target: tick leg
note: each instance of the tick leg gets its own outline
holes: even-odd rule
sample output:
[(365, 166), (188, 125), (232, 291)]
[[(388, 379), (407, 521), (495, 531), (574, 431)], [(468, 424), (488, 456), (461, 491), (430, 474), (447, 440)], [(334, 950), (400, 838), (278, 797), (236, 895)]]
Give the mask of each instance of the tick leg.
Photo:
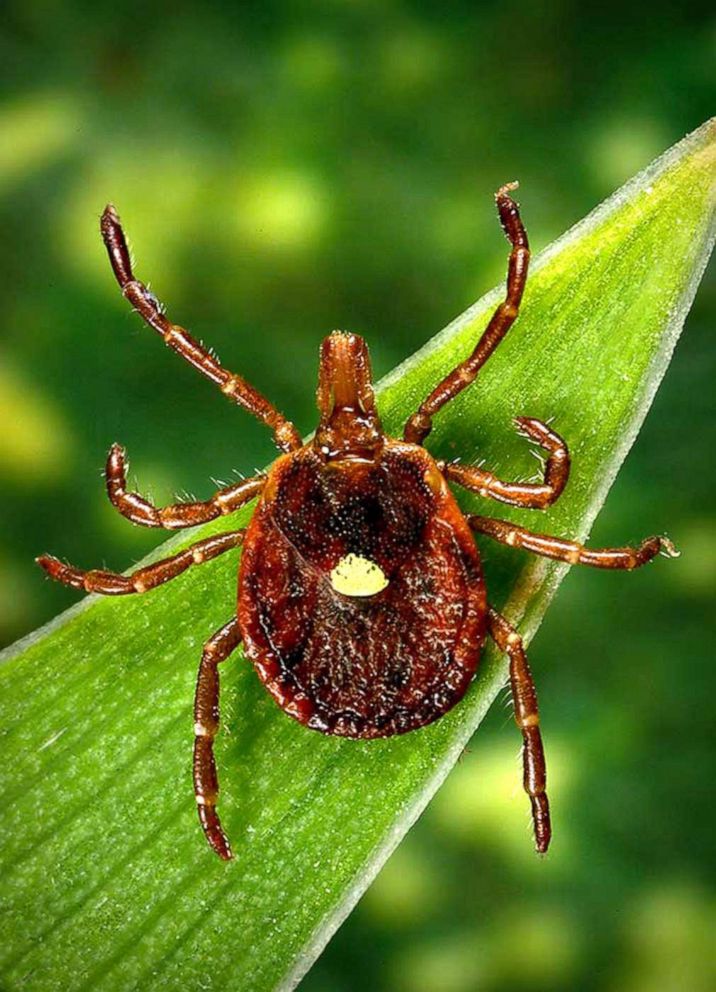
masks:
[(539, 724), (539, 716), (536, 689), (524, 649), (522, 638), (503, 616), (491, 607), (488, 607), (488, 630), (499, 649), (508, 655), (510, 664), (510, 680), (515, 719), (523, 738), (523, 786), (530, 799), (536, 848), (539, 853), (547, 852), (551, 837), (551, 826), (548, 798), (546, 792), (546, 769), (543, 744)]
[(509, 194), (516, 188), (517, 183), (510, 183), (500, 188), (496, 194), (496, 204), (503, 229), (512, 246), (508, 266), (506, 297), (493, 314), (487, 327), (469, 357), (458, 365), (437, 385), (407, 422), (403, 434), (405, 440), (419, 445), (431, 431), (433, 417), (440, 409), (474, 381), (480, 369), (488, 359), (516, 319), (526, 282), (530, 252), (526, 233), (521, 221), (518, 206)]
[(439, 462), (438, 464), (446, 478), (484, 497), (490, 497), (501, 502), (526, 508), (543, 509), (553, 504), (561, 494), (568, 480), (570, 465), (568, 448), (563, 439), (542, 422), (533, 418), (519, 417), (514, 419), (520, 434), (536, 442), (549, 453), (544, 469), (543, 484), (512, 483), (504, 482), (491, 473), (474, 466), (463, 466), (459, 464)]
[(125, 453), (120, 445), (114, 444), (110, 450), (106, 467), (106, 483), (109, 499), (120, 513), (134, 523), (149, 527), (161, 527), (170, 530), (196, 526), (233, 512), (246, 503), (261, 491), (265, 483), (264, 477), (255, 477), (244, 480), (219, 490), (208, 501), (179, 503), (159, 508), (135, 492), (127, 492)]
[(193, 565), (206, 562), (240, 545), (243, 540), (244, 529), (210, 537), (197, 542), (175, 555), (140, 569), (127, 576), (103, 570), (83, 571), (65, 564), (53, 556), (43, 555), (35, 560), (52, 578), (75, 588), (106, 595), (122, 595), (146, 592), (174, 578)]
[(643, 540), (638, 547), (587, 549), (580, 543), (530, 531), (502, 520), (473, 515), (467, 517), (470, 527), (477, 532), (485, 534), (501, 543), (526, 550), (545, 557), (574, 564), (582, 564), (604, 569), (631, 570), (647, 563), (661, 552), (670, 557), (678, 557), (679, 553), (671, 541), (664, 536), (653, 536)]
[(219, 788), (213, 746), (213, 742), (219, 728), (219, 682), (218, 665), (228, 658), (241, 641), (238, 620), (235, 616), (208, 640), (204, 647), (197, 680), (194, 707), (194, 726), (193, 779), (199, 819), (209, 844), (222, 859), (229, 860), (233, 857), (228, 839), (223, 831), (216, 808), (216, 804)]
[(149, 326), (159, 333), (167, 344), (205, 376), (218, 385), (223, 393), (267, 425), (273, 432), (276, 443), (282, 451), (291, 451), (301, 447), (301, 439), (294, 425), (283, 416), (269, 401), (242, 377), (225, 369), (215, 357), (183, 328), (170, 322), (165, 315), (163, 306), (144, 284), (134, 277), (132, 263), (125, 236), (118, 216), (113, 206), (108, 204), (102, 215), (100, 228), (114, 274), (125, 297)]

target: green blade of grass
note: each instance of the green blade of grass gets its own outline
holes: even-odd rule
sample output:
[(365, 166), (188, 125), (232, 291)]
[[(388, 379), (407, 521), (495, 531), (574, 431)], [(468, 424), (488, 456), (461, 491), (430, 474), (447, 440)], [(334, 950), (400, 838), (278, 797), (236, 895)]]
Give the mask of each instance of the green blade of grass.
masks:
[[(196, 822), (190, 776), (193, 683), (203, 640), (230, 616), (234, 607), (236, 561), (227, 556), (141, 598), (87, 601), (7, 652), (0, 673), (2, 847), (0, 851), (0, 975), (5, 990), (172, 989), (261, 990), (293, 988), (435, 792), (505, 681), (505, 662), (489, 650), (466, 700), (437, 724), (402, 738), (368, 743), (324, 738), (282, 715), (239, 653), (223, 668), (222, 732), (216, 747), (223, 789), (220, 808), (237, 857), (226, 866), (208, 851)], [(514, 413), (549, 419), (570, 444), (574, 463), (571, 481), (559, 504), (543, 515), (483, 503), (462, 493), (463, 505), (556, 533), (584, 538), (643, 420), (672, 352), (713, 242), (716, 127), (711, 122), (681, 142), (540, 256), (534, 266), (519, 321), (474, 385), (440, 414), (427, 446), (442, 458), (481, 459), (506, 479), (530, 475), (529, 450), (510, 430)], [(495, 290), (463, 315), (380, 385), (379, 400), (386, 428), (394, 434), (436, 380), (469, 350), (501, 292)], [(566, 569), (507, 549), (490, 547), (488, 578), (491, 597), (530, 638)], [(249, 510), (203, 532), (245, 524)], [(184, 535), (158, 550), (155, 558), (190, 540)]]

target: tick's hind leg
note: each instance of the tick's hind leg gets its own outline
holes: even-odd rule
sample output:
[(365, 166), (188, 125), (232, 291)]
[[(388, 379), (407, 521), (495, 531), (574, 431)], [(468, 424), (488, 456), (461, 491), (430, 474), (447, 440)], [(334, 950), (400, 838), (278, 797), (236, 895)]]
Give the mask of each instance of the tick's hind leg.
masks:
[(588, 565), (599, 568), (617, 570), (632, 570), (647, 563), (660, 553), (670, 557), (678, 557), (679, 553), (671, 541), (662, 535), (646, 538), (638, 547), (628, 547), (589, 549), (577, 542), (538, 533), (498, 519), (472, 515), (467, 518), (470, 526), (474, 531), (488, 535), (502, 544), (523, 549), (545, 557), (570, 563)]
[(540, 731), (538, 707), (536, 690), (523, 645), (522, 638), (502, 615), (490, 607), (488, 611), (488, 630), (499, 649), (508, 655), (510, 664), (510, 681), (516, 722), (521, 731), (523, 739), (523, 786), (530, 798), (536, 848), (539, 853), (547, 852), (551, 837), (551, 825), (548, 798), (546, 792), (546, 769), (543, 745)]
[(219, 728), (219, 680), (218, 665), (225, 660), (239, 644), (241, 639), (238, 620), (235, 616), (208, 640), (204, 647), (197, 680), (194, 707), (194, 731), (193, 776), (196, 801), (200, 821), (208, 842), (214, 851), (224, 860), (229, 860), (233, 857), (229, 842), (222, 828), (216, 808), (216, 804), (219, 788), (213, 748), (213, 742)]
[(35, 560), (52, 578), (74, 588), (105, 595), (124, 595), (146, 592), (172, 579), (193, 565), (206, 562), (240, 545), (243, 540), (244, 529), (210, 537), (195, 543), (173, 556), (156, 562), (134, 572), (127, 576), (103, 570), (83, 571), (65, 563), (50, 555), (42, 555)]

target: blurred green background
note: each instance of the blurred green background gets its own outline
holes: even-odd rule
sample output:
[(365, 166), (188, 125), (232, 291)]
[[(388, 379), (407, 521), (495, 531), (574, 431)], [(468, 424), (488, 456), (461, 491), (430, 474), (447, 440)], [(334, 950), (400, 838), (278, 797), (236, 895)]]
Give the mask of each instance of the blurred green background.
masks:
[[(318, 343), (335, 326), (365, 334), (380, 377), (503, 276), (506, 249), (493, 214), (492, 191), (504, 180), (520, 178), (523, 211), (534, 248), (540, 249), (669, 145), (714, 113), (716, 21), (711, 3), (549, 3), (422, 3), (288, 0), (240, 5), (26, 2), (7, 3), (0, 35), (0, 216), (3, 294), (0, 346), (0, 474), (3, 520), (0, 543), (0, 637), (8, 643), (77, 600), (74, 593), (43, 580), (31, 559), (48, 550), (82, 565), (124, 568), (158, 543), (158, 534), (132, 527), (108, 507), (100, 472), (111, 441), (127, 445), (141, 489), (162, 502), (187, 491), (205, 498), (219, 480), (267, 464), (273, 452), (269, 435), (175, 358), (126, 310), (111, 277), (97, 231), (98, 214), (109, 199), (120, 209), (136, 252), (139, 272), (168, 304), (170, 312), (267, 393), (307, 432), (313, 427)], [(714, 412), (716, 289), (712, 269), (702, 286), (666, 381), (593, 533), (593, 543), (619, 544), (665, 528), (684, 551), (681, 560), (634, 575), (571, 573), (530, 652), (541, 695), (557, 836), (547, 861), (534, 858), (519, 779), (518, 739), (508, 710), (496, 706), (450, 779), (301, 986), (308, 991), (463, 992), (518, 989), (693, 992), (716, 988), (716, 878), (713, 715), (716, 559)]]

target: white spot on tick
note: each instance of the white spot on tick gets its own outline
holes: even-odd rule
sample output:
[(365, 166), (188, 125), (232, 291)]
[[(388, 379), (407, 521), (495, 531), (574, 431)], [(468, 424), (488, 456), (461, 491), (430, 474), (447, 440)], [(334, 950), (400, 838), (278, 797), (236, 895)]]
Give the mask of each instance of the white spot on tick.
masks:
[(351, 553), (341, 559), (330, 574), (330, 580), (334, 590), (346, 596), (359, 597), (366, 597), (373, 596), (387, 587), (389, 581), (380, 567), (371, 560), (356, 554)]

